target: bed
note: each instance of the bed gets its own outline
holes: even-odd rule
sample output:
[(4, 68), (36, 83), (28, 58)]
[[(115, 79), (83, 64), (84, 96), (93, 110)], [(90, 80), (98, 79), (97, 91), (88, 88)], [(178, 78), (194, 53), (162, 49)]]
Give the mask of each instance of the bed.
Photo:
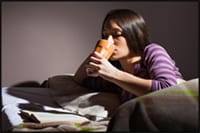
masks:
[[(3, 87), (2, 90), (2, 130), (5, 131), (79, 131), (198, 131), (198, 118), (199, 88), (198, 84), (199, 82), (198, 78), (190, 80), (175, 86), (171, 87), (136, 98), (120, 105), (119, 97), (115, 94), (107, 92), (94, 92), (75, 83), (70, 75), (63, 75), (59, 76), (54, 76), (48, 79), (50, 87), (49, 88), (35, 87)], [(26, 111), (42, 118), (43, 117), (42, 112), (46, 113), (50, 113), (48, 121), (38, 122), (31, 119), (25, 120), (22, 116), (22, 111)], [(60, 116), (65, 115), (61, 121), (54, 121), (54, 112)]]
[[(92, 125), (92, 129), (87, 128), (87, 130), (101, 131), (105, 131), (110, 117), (114, 111), (120, 104), (118, 96), (114, 94), (105, 92), (94, 92), (75, 83), (71, 75), (60, 75), (48, 78), (48, 83), (50, 87), (15, 87), (2, 87), (2, 110), (2, 131), (8, 131), (13, 130), (13, 126), (16, 131), (20, 131), (25, 130), (17, 127), (25, 122), (25, 120), (21, 115), (18, 115), (23, 111), (29, 112), (32, 111), (31, 113), (42, 117), (38, 118), (44, 122), (44, 118), (45, 116), (45, 122), (51, 122), (56, 120), (60, 121), (64, 121), (71, 122), (76, 124), (79, 123), (79, 128), (81, 123), (89, 123), (84, 125), (84, 127)], [(75, 131), (78, 130), (85, 130), (85, 128), (80, 129), (76, 127), (71, 127), (70, 122), (68, 125), (70, 129), (64, 129), (65, 130)], [(51, 117), (57, 115), (57, 118), (54, 118), (46, 120), (46, 116), (40, 114), (44, 113), (48, 114), (50, 118)], [(45, 131), (54, 130), (49, 128), (43, 130)], [(28, 117), (29, 121), (26, 122), (38, 122), (31, 120)], [(65, 120), (61, 119), (65, 114)], [(60, 131), (64, 128), (55, 130)], [(26, 129), (26, 130), (31, 131), (33, 129)], [(60, 124), (59, 122), (54, 124)]]

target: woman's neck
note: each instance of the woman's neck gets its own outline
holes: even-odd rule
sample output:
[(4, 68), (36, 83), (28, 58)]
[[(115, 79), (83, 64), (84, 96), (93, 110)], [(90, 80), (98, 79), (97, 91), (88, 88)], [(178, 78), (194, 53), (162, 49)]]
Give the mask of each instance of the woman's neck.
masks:
[(141, 60), (141, 56), (133, 56), (129, 58), (125, 58), (120, 60), (119, 61), (124, 71), (131, 73), (135, 72), (134, 71), (134, 68), (135, 64), (139, 63)]

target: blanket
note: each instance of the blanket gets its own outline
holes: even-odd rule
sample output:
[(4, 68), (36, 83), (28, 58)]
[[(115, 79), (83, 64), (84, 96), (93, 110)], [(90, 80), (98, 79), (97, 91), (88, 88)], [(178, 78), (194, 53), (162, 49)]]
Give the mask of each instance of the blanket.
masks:
[(49, 91), (55, 101), (63, 108), (70, 111), (77, 112), (81, 114), (87, 114), (102, 117), (108, 117), (112, 115), (115, 110), (120, 104), (120, 100), (118, 95), (116, 94), (111, 93), (107, 92), (95, 92), (78, 84), (73, 80), (73, 76), (67, 75), (61, 75), (57, 76), (49, 77), (48, 82)]
[(106, 92), (95, 92), (84, 87), (78, 84), (73, 80), (73, 76), (67, 75), (61, 75), (55, 76), (49, 78), (47, 82), (47, 86), (50, 94), (52, 98), (63, 110), (57, 110), (56, 115), (48, 112), (35, 112), (28, 110), (23, 110), (18, 114), (24, 119), (24, 123), (17, 125), (13, 127), (12, 131), (106, 131), (108, 123), (109, 123), (110, 117), (116, 108), (120, 105), (120, 101), (118, 95), (112, 93)]
[(196, 78), (168, 88), (155, 92), (137, 98), (129, 101), (122, 105), (118, 108), (110, 121), (108, 128), (108, 131), (144, 131), (159, 132), (164, 131), (173, 132), (182, 132), (184, 131), (195, 132), (199, 130), (199, 125), (198, 121), (199, 115), (198, 116), (199, 108), (199, 82), (198, 78)]
[[(65, 110), (85, 118), (80, 121), (76, 121), (68, 120), (67, 118), (61, 121), (58, 120), (54, 121), (33, 121), (25, 122), (14, 127), (12, 131), (80, 131), (146, 131), (198, 131), (198, 99), (199, 97), (198, 92), (199, 87), (198, 84), (198, 79), (189, 80), (178, 85), (163, 89), (159, 91), (153, 92), (143, 96), (133, 99), (121, 105), (118, 104), (118, 98), (115, 94), (111, 98), (107, 93), (98, 99), (98, 94), (100, 93), (93, 92), (74, 83), (72, 78), (68, 76), (60, 77), (60, 76), (53, 80), (54, 76), (48, 85), (53, 86), (50, 84), (56, 85), (55, 88), (50, 86), (50, 92), (52, 96), (57, 102)], [(116, 110), (110, 113), (113, 113), (110, 118), (107, 112), (109, 108), (114, 109)], [(108, 104), (103, 102), (109, 102), (109, 100), (113, 100), (114, 104), (113, 108), (111, 103), (107, 108), (106, 105)], [(59, 86), (57, 83), (64, 80), (66, 84), (64, 88), (63, 85)], [(95, 113), (95, 112), (98, 106), (100, 113)], [(82, 111), (82, 109), (86, 109), (88, 111)], [(93, 117), (90, 116), (95, 116), (95, 120)], [(90, 108), (94, 106), (94, 108)]]
[(15, 126), (12, 131), (15, 132), (44, 132), (42, 131), (51, 132), (55, 132), (78, 131), (90, 131), (98, 132), (96, 131), (104, 132), (106, 131), (108, 123), (108, 121), (102, 121), (98, 122), (92, 121), (88, 121), (80, 123), (75, 123), (68, 121), (57, 121), (53, 122), (49, 122), (39, 123), (28, 122)]
[(12, 128), (12, 131), (16, 132), (27, 131), (38, 131), (36, 132), (45, 131), (90, 131), (106, 131), (108, 125), (109, 119), (100, 120), (98, 121), (90, 120), (90, 118), (78, 114), (68, 113), (54, 113), (44, 112), (40, 112), (25, 110), (20, 110), (22, 111), (18, 114), (23, 118), (24, 118), (24, 123), (17, 125)]

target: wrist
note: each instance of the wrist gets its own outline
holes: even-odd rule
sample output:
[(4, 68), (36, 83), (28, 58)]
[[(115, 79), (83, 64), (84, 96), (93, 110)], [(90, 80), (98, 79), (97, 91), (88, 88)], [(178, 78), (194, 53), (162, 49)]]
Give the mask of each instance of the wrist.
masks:
[(112, 74), (110, 75), (112, 75), (111, 80), (113, 83), (119, 83), (117, 82), (121, 79), (123, 72), (123, 71), (117, 69), (115, 70), (114, 70)]

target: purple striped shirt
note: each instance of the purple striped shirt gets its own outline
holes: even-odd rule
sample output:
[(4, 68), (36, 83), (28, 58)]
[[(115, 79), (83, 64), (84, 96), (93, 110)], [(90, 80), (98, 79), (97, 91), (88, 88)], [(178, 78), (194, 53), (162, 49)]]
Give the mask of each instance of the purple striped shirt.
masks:
[[(145, 47), (143, 56), (141, 64), (137, 64), (135, 67), (134, 74), (135, 75), (142, 78), (148, 79), (152, 79), (152, 85), (151, 87), (152, 91), (160, 90), (167, 87), (172, 86), (177, 84), (177, 79), (180, 78), (182, 79), (183, 78), (180, 72), (179, 73), (179, 69), (176, 65), (175, 62), (169, 55), (165, 49), (161, 46), (155, 43), (152, 43)], [(136, 97), (135, 96), (127, 92), (122, 97), (123, 101), (125, 101), (134, 97)]]

